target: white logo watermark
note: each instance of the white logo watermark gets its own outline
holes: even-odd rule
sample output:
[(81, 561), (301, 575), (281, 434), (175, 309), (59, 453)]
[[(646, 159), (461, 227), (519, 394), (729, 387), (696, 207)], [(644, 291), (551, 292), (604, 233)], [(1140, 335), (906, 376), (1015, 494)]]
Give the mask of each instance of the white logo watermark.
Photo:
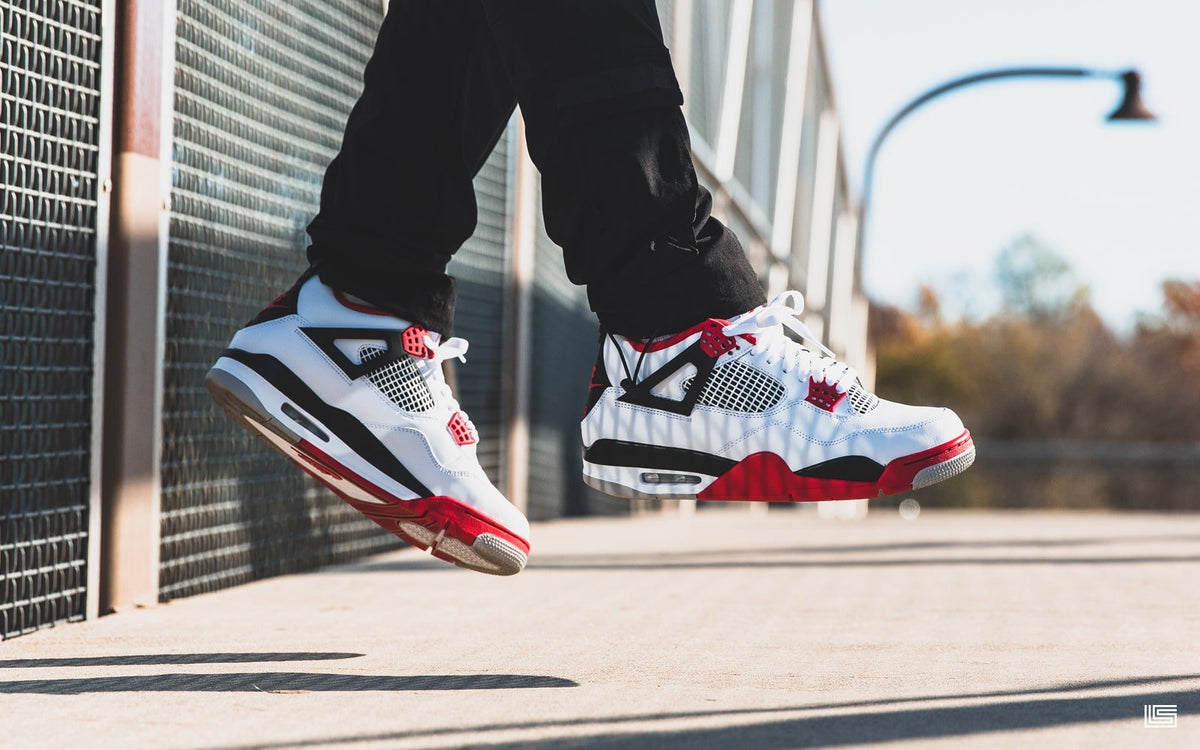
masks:
[(1177, 727), (1177, 705), (1171, 704), (1144, 704), (1144, 728), (1171, 728), (1173, 729)]

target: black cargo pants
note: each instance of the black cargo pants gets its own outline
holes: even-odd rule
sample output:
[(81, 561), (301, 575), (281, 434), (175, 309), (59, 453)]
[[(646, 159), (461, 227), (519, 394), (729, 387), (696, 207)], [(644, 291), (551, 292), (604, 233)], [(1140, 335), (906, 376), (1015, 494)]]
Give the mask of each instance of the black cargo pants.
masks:
[(543, 212), (548, 235), (563, 248), (568, 278), (587, 287), (590, 304), (606, 330), (638, 338), (680, 330), (709, 317), (729, 317), (763, 303), (765, 294), (733, 233), (710, 215), (711, 196), (697, 183), (677, 84), (652, 0), (393, 0), (365, 74), (365, 88), (348, 121), (342, 149), (325, 174), (319, 213), (308, 228), (312, 243), (308, 254), (324, 282), (443, 335), (452, 329), (455, 282), (444, 272), (452, 255), (474, 230), (477, 216), (472, 180), (497, 142), (518, 102), (523, 113), (529, 152), (543, 177)]

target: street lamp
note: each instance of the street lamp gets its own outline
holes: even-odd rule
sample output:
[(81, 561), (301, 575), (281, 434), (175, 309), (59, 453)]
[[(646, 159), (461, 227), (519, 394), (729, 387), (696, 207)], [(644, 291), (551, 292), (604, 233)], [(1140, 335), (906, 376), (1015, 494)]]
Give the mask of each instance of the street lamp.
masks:
[(866, 222), (873, 189), (873, 177), (876, 158), (885, 139), (904, 118), (923, 105), (951, 91), (967, 86), (999, 79), (1019, 77), (1050, 78), (1108, 78), (1122, 81), (1123, 97), (1117, 108), (1107, 117), (1107, 121), (1152, 121), (1157, 118), (1142, 103), (1140, 92), (1141, 78), (1137, 70), (1116, 71), (1063, 67), (1019, 67), (978, 72), (945, 82), (917, 96), (891, 117), (875, 137), (866, 158), (859, 209), (856, 261), (860, 263), (865, 245)]

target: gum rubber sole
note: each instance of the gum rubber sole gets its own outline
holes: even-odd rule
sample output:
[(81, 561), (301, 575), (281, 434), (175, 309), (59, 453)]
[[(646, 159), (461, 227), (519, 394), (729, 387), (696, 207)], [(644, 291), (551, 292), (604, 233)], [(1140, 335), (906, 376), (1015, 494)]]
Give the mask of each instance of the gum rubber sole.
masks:
[(493, 575), (513, 575), (525, 568), (529, 544), (455, 498), (438, 496), (405, 500), (394, 496), (353, 471), (308, 440), (302, 431), (321, 434), (321, 427), (294, 409), (296, 419), (290, 423), (285, 418), (273, 416), (251, 388), (233, 373), (214, 367), (206, 376), (206, 385), (214, 400), (231, 417), (381, 527), (404, 541), (441, 559), (461, 567)]

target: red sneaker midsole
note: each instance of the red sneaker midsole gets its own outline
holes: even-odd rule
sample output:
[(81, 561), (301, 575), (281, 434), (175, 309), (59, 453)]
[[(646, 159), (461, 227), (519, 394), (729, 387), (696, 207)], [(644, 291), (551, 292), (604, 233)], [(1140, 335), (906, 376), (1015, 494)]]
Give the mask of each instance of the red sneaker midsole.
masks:
[(783, 459), (774, 453), (762, 452), (748, 456), (696, 495), (698, 500), (738, 501), (796, 502), (870, 498), (910, 490), (915, 476), (923, 469), (948, 461), (971, 449), (973, 445), (969, 432), (965, 431), (957, 438), (930, 449), (898, 458), (888, 463), (877, 481), (838, 480), (796, 475)]
[[(348, 468), (308, 441), (303, 439), (291, 447), (297, 459), (297, 464), (357, 510), (385, 529), (420, 547), (424, 546), (400, 531), (400, 522), (414, 522), (436, 533), (445, 530), (447, 534), (469, 545), (481, 534), (488, 533), (506, 540), (528, 555), (530, 547), (527, 541), (468, 505), (451, 497), (437, 496), (405, 500), (394, 496)], [(339, 484), (339, 480), (351, 483), (381, 502), (365, 502), (349, 495)]]

